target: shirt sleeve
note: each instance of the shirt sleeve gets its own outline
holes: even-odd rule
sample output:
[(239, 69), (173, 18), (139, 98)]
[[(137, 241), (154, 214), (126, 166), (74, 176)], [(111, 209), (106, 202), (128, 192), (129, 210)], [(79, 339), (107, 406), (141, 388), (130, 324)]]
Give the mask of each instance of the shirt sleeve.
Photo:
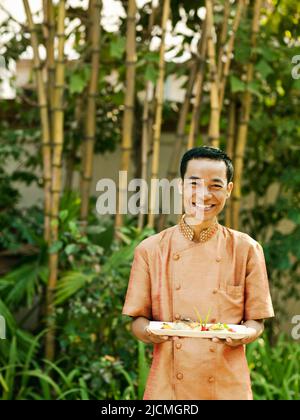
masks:
[(249, 251), (247, 263), (245, 294), (245, 301), (244, 320), (257, 320), (275, 317), (269, 288), (269, 284), (265, 260), (263, 250), (260, 244), (257, 242), (251, 246)]
[(140, 245), (135, 250), (133, 262), (130, 275), (128, 287), (124, 306), (122, 312), (123, 315), (127, 315), (133, 317), (137, 317), (142, 316), (148, 319), (152, 319), (151, 290), (151, 282), (146, 250)]

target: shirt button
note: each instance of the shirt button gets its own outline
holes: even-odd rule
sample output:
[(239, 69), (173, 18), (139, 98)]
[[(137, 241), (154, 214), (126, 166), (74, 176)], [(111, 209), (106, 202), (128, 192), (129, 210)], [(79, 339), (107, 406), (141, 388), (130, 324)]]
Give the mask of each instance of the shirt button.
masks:
[(175, 318), (176, 320), (180, 320), (181, 316), (180, 318), (180, 314), (175, 314)]
[(176, 376), (178, 380), (184, 379), (183, 378), (183, 374), (182, 373), (178, 373)]
[(218, 293), (218, 289), (215, 288), (213, 291), (213, 294), (217, 294)]
[(177, 261), (178, 259), (179, 261), (180, 255), (176, 253), (176, 254), (173, 255), (173, 260)]
[(180, 290), (181, 288), (181, 287), (178, 283), (176, 286), (176, 290)]
[(221, 257), (218, 256), (216, 259), (216, 262), (220, 262), (221, 261)]
[(211, 347), (209, 350), (211, 353), (215, 353), (215, 349)]
[(214, 383), (215, 382), (215, 378), (213, 377), (209, 377), (208, 382), (210, 383)]
[(212, 318), (210, 322), (213, 324), (216, 323), (216, 319), (214, 318)]
[(182, 345), (181, 343), (177, 343), (176, 346), (177, 349), (181, 349)]

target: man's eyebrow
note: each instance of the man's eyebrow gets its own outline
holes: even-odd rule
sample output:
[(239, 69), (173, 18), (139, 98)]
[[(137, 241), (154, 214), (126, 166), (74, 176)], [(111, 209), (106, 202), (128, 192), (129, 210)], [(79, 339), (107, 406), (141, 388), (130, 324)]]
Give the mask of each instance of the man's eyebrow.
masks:
[(187, 179), (203, 179), (196, 176), (191, 176)]
[(223, 184), (224, 184), (223, 180), (219, 178), (215, 178), (210, 181), (215, 182), (219, 182)]

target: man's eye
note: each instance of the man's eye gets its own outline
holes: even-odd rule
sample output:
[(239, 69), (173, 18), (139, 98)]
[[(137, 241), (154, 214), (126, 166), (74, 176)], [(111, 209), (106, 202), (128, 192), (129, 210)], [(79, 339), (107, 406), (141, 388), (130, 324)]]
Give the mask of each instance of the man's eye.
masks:
[(221, 185), (214, 184), (213, 187), (223, 188), (222, 187)]

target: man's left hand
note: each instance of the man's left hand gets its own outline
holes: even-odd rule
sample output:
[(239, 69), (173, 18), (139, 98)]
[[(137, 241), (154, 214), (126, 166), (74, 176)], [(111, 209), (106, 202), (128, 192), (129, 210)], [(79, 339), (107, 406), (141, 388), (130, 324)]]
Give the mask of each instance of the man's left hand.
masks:
[(251, 328), (251, 330), (249, 330), (249, 334), (246, 338), (239, 340), (228, 338), (226, 340), (217, 338), (213, 338), (212, 341), (215, 343), (225, 342), (228, 346), (233, 347), (237, 347), (243, 345), (249, 344), (257, 340), (258, 337), (263, 333), (264, 329), (264, 325), (262, 320), (247, 320), (243, 325), (247, 327)]

